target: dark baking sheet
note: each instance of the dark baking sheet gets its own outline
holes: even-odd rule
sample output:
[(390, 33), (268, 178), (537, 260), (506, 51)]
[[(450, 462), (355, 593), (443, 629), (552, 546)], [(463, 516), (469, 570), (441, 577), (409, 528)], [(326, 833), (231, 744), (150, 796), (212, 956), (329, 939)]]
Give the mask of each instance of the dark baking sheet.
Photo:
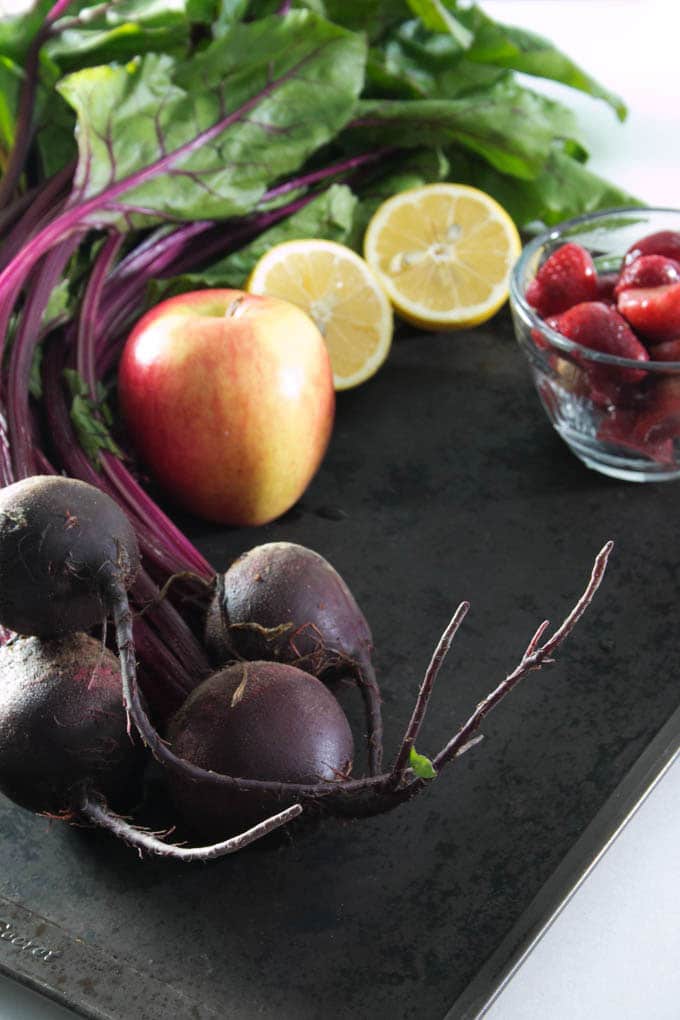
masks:
[(445, 1020), (481, 1020), (519, 970), (570, 900), (576, 893), (666, 774), (677, 761), (680, 754), (680, 708), (671, 717), (637, 761), (510, 931), (448, 1013)]
[[(469, 598), (473, 605), (439, 681), (419, 750), (434, 753), (476, 702), (515, 664), (535, 627), (546, 615), (559, 622), (581, 591), (597, 550), (609, 536), (618, 543), (601, 592), (554, 665), (528, 678), (484, 724), (485, 739), (409, 805), (383, 817), (346, 825), (330, 821), (315, 830), (202, 867), (145, 859), (101, 834), (51, 825), (0, 800), (0, 921), (12, 925), (17, 939), (0, 939), (0, 967), (93, 1018), (255, 1017), (299, 1020), (349, 1018), (442, 1020), (509, 935), (538, 893), (679, 704), (673, 668), (678, 585), (677, 486), (620, 484), (585, 470), (553, 433), (538, 403), (505, 313), (487, 328), (449, 336), (403, 336), (375, 381), (340, 397), (334, 439), (324, 466), (299, 506), (281, 521), (256, 531), (216, 529), (183, 522), (218, 567), (262, 539), (301, 541), (325, 554), (348, 580), (373, 627), (384, 702), (387, 748), (396, 747), (432, 648), (459, 599)], [(56, 954), (46, 961), (21, 942), (41, 940)]]

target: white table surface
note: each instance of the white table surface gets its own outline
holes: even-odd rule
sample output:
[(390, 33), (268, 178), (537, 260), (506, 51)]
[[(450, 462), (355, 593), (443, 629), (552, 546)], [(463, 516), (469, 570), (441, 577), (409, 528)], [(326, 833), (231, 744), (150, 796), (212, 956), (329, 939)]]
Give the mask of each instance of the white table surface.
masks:
[(680, 753), (650, 794), (483, 1015), (485, 1020), (610, 1020), (677, 1020), (680, 1015), (680, 880)]
[[(679, 1020), (680, 1012), (680, 880), (680, 765), (677, 761), (581, 887), (487, 1013), (488, 1020), (638, 1020)], [(580, 117), (593, 169), (651, 204), (680, 207), (680, 76), (677, 44), (680, 19), (677, 0), (482, 0), (482, 5), (494, 18), (527, 27), (550, 38), (611, 90), (618, 92), (629, 105), (629, 118), (622, 126), (603, 103), (595, 102), (550, 82), (539, 86), (552, 95), (564, 98)], [(0, 976), (0, 1020), (61, 1020), (73, 1014)], [(0, 13), (17, 9), (25, 0), (0, 0)]]

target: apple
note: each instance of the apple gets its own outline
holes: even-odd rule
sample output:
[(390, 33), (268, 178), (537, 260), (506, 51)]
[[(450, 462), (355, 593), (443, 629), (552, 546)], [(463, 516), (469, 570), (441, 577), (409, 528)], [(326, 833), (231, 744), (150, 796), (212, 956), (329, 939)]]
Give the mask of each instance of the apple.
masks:
[(322, 336), (311, 318), (295, 305), (273, 297), (252, 295), (238, 290), (214, 289), (183, 294), (158, 304), (141, 319), (126, 341), (119, 366), (118, 387), (120, 406), (133, 445), (156, 479), (188, 511), (215, 522), (238, 525), (260, 525), (280, 516), (298, 500), (320, 465), (332, 432), (335, 398), (330, 360)]

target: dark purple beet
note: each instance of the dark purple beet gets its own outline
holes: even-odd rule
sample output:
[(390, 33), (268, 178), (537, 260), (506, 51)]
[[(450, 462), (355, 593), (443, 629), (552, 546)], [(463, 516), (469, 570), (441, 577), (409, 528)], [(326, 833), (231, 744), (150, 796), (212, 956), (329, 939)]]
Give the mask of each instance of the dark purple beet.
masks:
[(235, 659), (278, 661), (294, 665), (324, 680), (351, 676), (362, 685), (369, 722), (369, 750), (371, 773), (379, 771), (382, 749), (382, 728), (379, 691), (371, 662), (372, 637), (368, 623), (344, 580), (320, 554), (300, 545), (284, 542), (259, 545), (244, 554), (217, 581), (216, 593), (209, 609), (206, 626), (206, 646), (216, 666)]
[(125, 588), (129, 587), (139, 567), (138, 543), (132, 526), (123, 511), (107, 494), (84, 482), (58, 476), (34, 476), (0, 489), (0, 624), (18, 633), (50, 638), (77, 631), (86, 631), (107, 616), (111, 576)]
[[(273, 783), (315, 783), (321, 780), (342, 782), (352, 770), (353, 742), (350, 726), (337, 700), (319, 680), (295, 667), (272, 662), (259, 661), (235, 663), (204, 681), (194, 690), (170, 723), (168, 737), (174, 753), (205, 769), (240, 778), (263, 780)], [(175, 773), (167, 773), (180, 813), (191, 830), (219, 839), (295, 802), (296, 796), (266, 794), (258, 790), (239, 791), (206, 784)]]
[(276, 542), (257, 546), (239, 557), (219, 580), (218, 589), (209, 611), (206, 629), (206, 643), (216, 665), (221, 665), (236, 657), (274, 660), (296, 665), (318, 677), (347, 673), (347, 666), (371, 656), (372, 636), (367, 622), (348, 587), (334, 568), (318, 553), (294, 543)]
[(0, 790), (16, 803), (34, 812), (68, 816), (77, 815), (84, 791), (95, 791), (114, 803), (125, 799), (129, 791), (136, 790), (144, 766), (145, 754), (139, 741), (133, 743), (127, 733), (127, 720), (122, 700), (120, 667), (117, 658), (94, 638), (78, 632), (58, 641), (33, 637), (16, 639), (0, 649)]

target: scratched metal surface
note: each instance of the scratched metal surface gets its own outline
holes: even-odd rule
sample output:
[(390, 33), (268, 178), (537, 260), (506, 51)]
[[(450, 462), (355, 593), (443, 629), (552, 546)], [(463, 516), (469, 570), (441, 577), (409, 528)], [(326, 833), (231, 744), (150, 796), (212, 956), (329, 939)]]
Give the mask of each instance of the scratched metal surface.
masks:
[(103, 835), (51, 825), (0, 800), (0, 923), (19, 938), (0, 937), (0, 966), (94, 1018), (253, 1017), (299, 1020), (354, 1018), (440, 1020), (507, 934), (678, 703), (674, 664), (678, 587), (677, 486), (629, 486), (590, 473), (568, 453), (543, 416), (513, 338), (505, 314), (485, 330), (445, 337), (401, 337), (386, 368), (370, 384), (340, 397), (334, 440), (326, 462), (301, 504), (283, 520), (257, 531), (232, 531), (185, 523), (217, 567), (257, 541), (290, 538), (326, 554), (350, 583), (374, 630), (377, 668), (383, 685), (387, 748), (395, 748), (431, 650), (457, 601), (469, 597), (473, 606), (439, 682), (419, 749), (434, 753), (465, 714), (515, 662), (540, 619), (560, 619), (584, 585), (595, 551), (610, 536), (618, 545), (602, 592), (553, 667), (529, 678), (485, 723), (486, 739), (410, 804), (385, 817), (344, 825), (335, 822), (203, 867), (145, 860)]

